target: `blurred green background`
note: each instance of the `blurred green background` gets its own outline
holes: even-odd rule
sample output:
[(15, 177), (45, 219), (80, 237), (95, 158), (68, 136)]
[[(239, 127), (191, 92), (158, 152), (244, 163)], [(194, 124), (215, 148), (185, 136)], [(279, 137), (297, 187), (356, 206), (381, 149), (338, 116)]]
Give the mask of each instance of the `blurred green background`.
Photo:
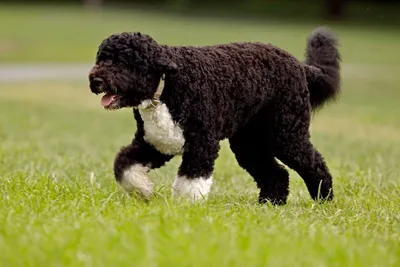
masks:
[(151, 34), (158, 42), (180, 45), (184, 44), (201, 45), (235, 41), (258, 41), (271, 42), (288, 50), (297, 56), (303, 55), (305, 37), (315, 27), (321, 25), (330, 26), (341, 38), (343, 58), (345, 62), (378, 62), (387, 64), (399, 62), (399, 53), (388, 52), (395, 51), (400, 37), (398, 33), (400, 17), (399, 1), (328, 0), (324, 1), (312, 0), (222, 0), (218, 1), (170, 0), (113, 1), (109, 0), (90, 0), (80, 1), (76, 0), (8, 1), (2, 0), (0, 6), (0, 62), (92, 62), (98, 44), (111, 33), (125, 31), (139, 31)]

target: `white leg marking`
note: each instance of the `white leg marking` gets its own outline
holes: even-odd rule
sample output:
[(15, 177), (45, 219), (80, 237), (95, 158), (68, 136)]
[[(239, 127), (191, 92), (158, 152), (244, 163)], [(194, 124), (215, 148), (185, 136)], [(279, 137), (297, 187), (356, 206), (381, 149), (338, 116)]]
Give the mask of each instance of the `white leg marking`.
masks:
[(202, 177), (189, 179), (185, 176), (177, 176), (172, 186), (172, 193), (173, 197), (181, 196), (195, 201), (204, 199), (206, 200), (210, 191), (213, 181), (213, 177), (211, 176), (207, 178)]
[(148, 199), (151, 195), (153, 191), (154, 186), (150, 179), (148, 178), (148, 174), (149, 168), (140, 164), (135, 164), (127, 168), (123, 173), (122, 178), (120, 182), (121, 186), (129, 193), (133, 193), (135, 191), (140, 194), (143, 198)]

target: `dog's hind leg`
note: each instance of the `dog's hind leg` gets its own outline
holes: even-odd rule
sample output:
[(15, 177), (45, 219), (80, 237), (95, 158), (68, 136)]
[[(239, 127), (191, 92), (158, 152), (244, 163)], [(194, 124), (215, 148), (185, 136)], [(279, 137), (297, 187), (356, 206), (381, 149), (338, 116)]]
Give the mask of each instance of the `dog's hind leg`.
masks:
[[(276, 114), (273, 129), (274, 156), (275, 156), (286, 165), (294, 170), (301, 176), (305, 183), (311, 196), (315, 200), (333, 200), (332, 177), (321, 154), (315, 149), (310, 140), (309, 127), (310, 123), (311, 111), (307, 97), (293, 96), (289, 99), (283, 100), (278, 103), (285, 103), (278, 108)], [(302, 90), (292, 90), (292, 92), (299, 92)]]
[(264, 203), (269, 202), (275, 205), (282, 205), (286, 204), (287, 199), (289, 192), (289, 175), (286, 169), (276, 161), (272, 154), (271, 145), (269, 144), (268, 123), (262, 115), (254, 119), (243, 128), (236, 132), (234, 136), (229, 139), (231, 149), (234, 153), (239, 165), (249, 173), (254, 179), (260, 191), (258, 199), (260, 203)]
[(293, 133), (292, 135), (287, 135), (283, 138), (279, 138), (279, 145), (276, 150), (275, 154), (279, 160), (280, 160), (289, 167), (295, 170), (303, 179), (313, 200), (332, 200), (333, 198), (332, 177), (321, 154), (316, 150), (308, 138), (304, 136), (299, 136)]

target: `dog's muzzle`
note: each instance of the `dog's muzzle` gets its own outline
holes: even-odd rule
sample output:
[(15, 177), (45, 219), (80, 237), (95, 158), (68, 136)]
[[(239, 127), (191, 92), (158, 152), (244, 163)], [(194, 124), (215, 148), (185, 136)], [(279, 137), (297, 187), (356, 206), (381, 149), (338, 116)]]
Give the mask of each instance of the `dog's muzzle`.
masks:
[(98, 94), (104, 92), (104, 79), (99, 77), (96, 77), (90, 80), (90, 88), (92, 92)]

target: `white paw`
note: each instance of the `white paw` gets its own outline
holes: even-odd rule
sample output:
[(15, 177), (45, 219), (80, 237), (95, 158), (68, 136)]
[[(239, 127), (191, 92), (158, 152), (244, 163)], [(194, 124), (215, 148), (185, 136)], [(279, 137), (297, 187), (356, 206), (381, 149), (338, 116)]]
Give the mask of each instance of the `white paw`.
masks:
[(189, 178), (189, 179), (185, 176), (177, 176), (172, 186), (172, 196), (176, 198), (177, 197), (182, 197), (191, 200), (196, 201), (203, 200), (207, 200), (213, 181), (213, 177), (212, 176), (204, 178), (205, 177), (193, 178)]
[(149, 180), (148, 174), (149, 168), (140, 164), (135, 164), (124, 170), (120, 184), (127, 192), (131, 194), (136, 192), (145, 199), (149, 199), (153, 191), (154, 186), (150, 179)]

